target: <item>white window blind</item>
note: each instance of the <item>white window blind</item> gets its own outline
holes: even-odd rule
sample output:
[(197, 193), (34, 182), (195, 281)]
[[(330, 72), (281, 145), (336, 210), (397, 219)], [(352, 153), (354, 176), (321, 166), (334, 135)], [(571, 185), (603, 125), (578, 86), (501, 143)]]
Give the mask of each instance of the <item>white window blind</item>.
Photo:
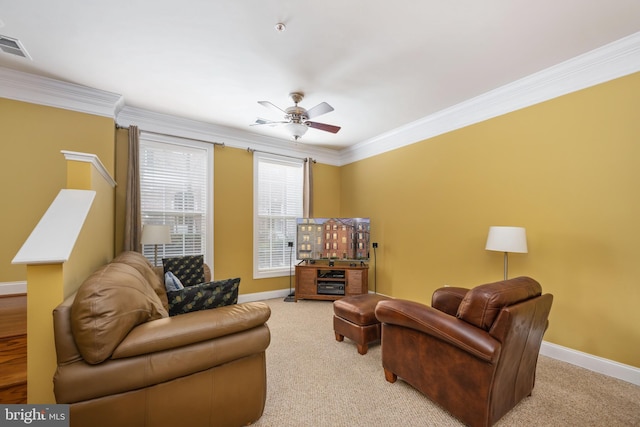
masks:
[[(212, 268), (213, 253), (212, 183), (213, 154), (212, 145), (195, 142), (169, 142), (146, 139), (141, 134), (140, 147), (140, 183), (142, 224), (164, 224), (170, 226), (171, 244), (158, 245), (158, 258), (188, 255), (204, 255), (205, 262)], [(143, 255), (153, 262), (154, 254), (154, 245), (143, 245)]]
[(295, 243), (296, 229), (296, 219), (303, 216), (303, 160), (299, 160), (258, 153), (254, 153), (254, 278), (260, 278), (282, 276), (289, 275), (291, 262), (296, 256), (290, 252), (294, 249), (288, 246), (288, 242)]

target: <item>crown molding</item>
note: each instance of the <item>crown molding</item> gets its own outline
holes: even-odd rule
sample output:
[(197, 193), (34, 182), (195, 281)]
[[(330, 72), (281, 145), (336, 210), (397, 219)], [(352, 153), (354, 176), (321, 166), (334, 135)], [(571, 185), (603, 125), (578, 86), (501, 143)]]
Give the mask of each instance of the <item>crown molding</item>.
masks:
[(223, 143), (228, 147), (266, 151), (276, 154), (305, 158), (310, 157), (321, 163), (333, 165), (340, 165), (339, 151), (306, 145), (302, 143), (293, 142), (285, 144), (279, 139), (194, 120), (182, 118), (137, 108), (125, 106), (119, 113), (116, 119), (118, 126), (125, 127), (136, 125), (143, 131), (153, 132), (214, 143)]
[(91, 88), (40, 76), (29, 74), (0, 66), (0, 97), (42, 105), (113, 118), (124, 105), (124, 99), (122, 95)]
[(282, 140), (225, 127), (126, 106), (122, 95), (98, 90), (0, 67), (0, 97), (115, 118), (120, 126), (137, 125), (143, 130), (214, 142), (222, 142), (231, 147), (268, 151), (278, 154), (313, 158), (322, 163), (340, 166), (390, 151), (548, 100), (640, 71), (640, 31), (614, 42), (473, 98), (344, 149), (334, 150), (293, 142), (283, 146)]
[(412, 144), (545, 101), (640, 71), (640, 32), (629, 36), (546, 69), (413, 122), (354, 145), (340, 151), (341, 164), (347, 164)]

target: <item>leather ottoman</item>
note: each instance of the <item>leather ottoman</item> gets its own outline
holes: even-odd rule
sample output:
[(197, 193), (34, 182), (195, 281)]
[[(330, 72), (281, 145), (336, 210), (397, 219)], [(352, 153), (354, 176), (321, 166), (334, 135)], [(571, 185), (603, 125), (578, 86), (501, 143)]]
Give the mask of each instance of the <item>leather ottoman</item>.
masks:
[(336, 340), (342, 342), (345, 336), (354, 341), (357, 345), (358, 352), (362, 355), (367, 353), (369, 343), (380, 340), (380, 332), (381, 328), (380, 323), (375, 316), (375, 309), (378, 302), (390, 298), (376, 294), (364, 294), (341, 298), (333, 302), (334, 314), (333, 322)]

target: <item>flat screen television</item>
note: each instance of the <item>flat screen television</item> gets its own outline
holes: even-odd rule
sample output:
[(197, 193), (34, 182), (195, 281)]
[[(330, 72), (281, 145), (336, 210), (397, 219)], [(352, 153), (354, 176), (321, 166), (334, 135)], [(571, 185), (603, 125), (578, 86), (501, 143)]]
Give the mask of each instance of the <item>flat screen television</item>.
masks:
[(370, 248), (370, 218), (297, 218), (296, 223), (296, 255), (298, 260), (309, 261), (326, 260), (349, 261), (368, 261)]

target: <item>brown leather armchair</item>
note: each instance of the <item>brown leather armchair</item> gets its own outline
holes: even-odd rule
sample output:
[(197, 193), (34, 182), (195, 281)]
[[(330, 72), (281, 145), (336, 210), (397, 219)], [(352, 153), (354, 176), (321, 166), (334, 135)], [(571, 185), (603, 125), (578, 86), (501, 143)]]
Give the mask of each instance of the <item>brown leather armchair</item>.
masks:
[(548, 325), (548, 317), (554, 297), (550, 294), (543, 294), (539, 283), (527, 276), (513, 279), (483, 285), (470, 289), (447, 287), (436, 290), (432, 297), (432, 307), (415, 302), (395, 299), (380, 302), (375, 309), (376, 316), (382, 325), (381, 348), (385, 378), (392, 383), (399, 377), (414, 387), (469, 426), (491, 426), (525, 397), (530, 396), (534, 386), (537, 361), (543, 335)]

